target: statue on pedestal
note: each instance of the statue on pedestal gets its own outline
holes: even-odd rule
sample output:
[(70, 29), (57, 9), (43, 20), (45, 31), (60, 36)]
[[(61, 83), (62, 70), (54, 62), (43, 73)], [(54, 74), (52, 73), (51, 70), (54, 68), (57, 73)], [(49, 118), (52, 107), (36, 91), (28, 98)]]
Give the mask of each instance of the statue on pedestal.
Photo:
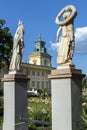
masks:
[(24, 26), (22, 22), (20, 21), (19, 21), (17, 30), (16, 31), (13, 42), (13, 53), (12, 58), (10, 64), (9, 70), (12, 71), (19, 71), (20, 70), (20, 66), (22, 58), (22, 57), (24, 50)]
[[(74, 27), (73, 25), (74, 19), (76, 16), (77, 12), (74, 6), (70, 5), (69, 5), (65, 7), (59, 12), (59, 14), (57, 16), (55, 21), (60, 27), (57, 32), (57, 37), (56, 41), (58, 42), (60, 35), (61, 30), (62, 32), (62, 36), (60, 46), (58, 52), (58, 54), (57, 63), (61, 65), (64, 64), (68, 64), (73, 65), (72, 60), (72, 56), (73, 58), (75, 44), (74, 31)], [(63, 21), (60, 21), (62, 14), (63, 16)]]

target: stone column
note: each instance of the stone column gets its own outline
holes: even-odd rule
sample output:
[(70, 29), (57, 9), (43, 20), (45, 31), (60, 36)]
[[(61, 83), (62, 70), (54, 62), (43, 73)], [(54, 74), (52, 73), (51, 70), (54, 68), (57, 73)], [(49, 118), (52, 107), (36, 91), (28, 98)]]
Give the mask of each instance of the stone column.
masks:
[(4, 115), (3, 130), (28, 130), (28, 124), (27, 109), (27, 84), (29, 79), (28, 79), (26, 75), (20, 74), (6, 74), (8, 75), (4, 75), (4, 80), (3, 78), (4, 84)]
[(52, 130), (80, 130), (82, 126), (81, 123), (81, 107), (82, 87), (82, 78), (86, 75), (82, 74), (81, 70), (74, 69), (68, 68), (66, 69), (62, 68), (64, 69), (59, 69), (53, 70), (51, 71), (51, 75), (48, 77), (51, 79), (52, 93)]

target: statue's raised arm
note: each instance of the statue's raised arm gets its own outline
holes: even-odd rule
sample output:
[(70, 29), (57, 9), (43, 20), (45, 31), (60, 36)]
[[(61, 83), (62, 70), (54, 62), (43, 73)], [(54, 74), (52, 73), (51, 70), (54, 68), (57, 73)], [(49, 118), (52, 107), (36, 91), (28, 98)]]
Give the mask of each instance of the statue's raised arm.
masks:
[[(57, 25), (58, 24), (61, 28), (62, 33), (62, 37), (60, 45), (58, 52), (58, 54), (57, 63), (61, 65), (62, 64), (71, 64), (72, 66), (73, 62), (72, 64), (72, 59), (74, 52), (75, 43), (73, 42), (75, 42), (74, 33), (74, 23), (73, 25), (74, 21), (75, 16), (76, 18), (77, 13), (76, 8), (74, 6), (70, 5), (69, 5), (65, 7), (59, 12), (59, 14), (57, 16), (55, 21)], [(59, 39), (59, 35), (57, 31), (57, 36), (58, 38), (56, 39)], [(60, 20), (63, 15), (63, 21), (60, 21)]]
[(24, 26), (22, 22), (20, 21), (19, 21), (17, 30), (16, 31), (13, 42), (13, 53), (10, 65), (9, 70), (12, 71), (19, 71), (20, 70), (20, 66), (22, 58), (22, 57), (24, 50)]

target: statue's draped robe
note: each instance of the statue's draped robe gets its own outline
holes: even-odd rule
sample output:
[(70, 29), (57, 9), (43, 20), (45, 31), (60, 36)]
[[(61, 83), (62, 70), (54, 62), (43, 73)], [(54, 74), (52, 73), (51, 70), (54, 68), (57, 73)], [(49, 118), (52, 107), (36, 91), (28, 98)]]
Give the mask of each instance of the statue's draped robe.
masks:
[(23, 36), (24, 30), (23, 29), (23, 25), (19, 26), (15, 34), (13, 44), (13, 53), (10, 65), (10, 68), (8, 69), (13, 70), (19, 70), (20, 68), (20, 64), (22, 59), (22, 55), (24, 50), (24, 45)]
[(72, 58), (74, 49), (74, 37), (73, 28), (73, 24), (71, 23), (68, 25), (66, 25), (62, 26), (62, 37), (60, 45), (58, 52), (58, 63), (61, 64), (68, 62), (70, 58), (71, 59)]

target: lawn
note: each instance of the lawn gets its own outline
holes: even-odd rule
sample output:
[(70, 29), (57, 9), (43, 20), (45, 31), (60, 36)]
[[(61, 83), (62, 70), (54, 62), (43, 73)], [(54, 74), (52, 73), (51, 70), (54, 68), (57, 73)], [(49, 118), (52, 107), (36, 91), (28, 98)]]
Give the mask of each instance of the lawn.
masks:
[[(50, 122), (51, 123), (52, 122), (51, 115), (51, 99), (49, 98), (44, 98), (44, 99), (41, 97), (29, 97), (28, 100), (28, 118), (34, 120), (39, 120), (45, 122)], [(29, 127), (36, 128), (35, 130), (42, 130), (42, 129), (45, 130), (51, 130), (51, 126), (50, 128), (45, 127), (45, 129), (44, 128), (44, 126), (43, 125), (30, 122), (29, 125)]]

